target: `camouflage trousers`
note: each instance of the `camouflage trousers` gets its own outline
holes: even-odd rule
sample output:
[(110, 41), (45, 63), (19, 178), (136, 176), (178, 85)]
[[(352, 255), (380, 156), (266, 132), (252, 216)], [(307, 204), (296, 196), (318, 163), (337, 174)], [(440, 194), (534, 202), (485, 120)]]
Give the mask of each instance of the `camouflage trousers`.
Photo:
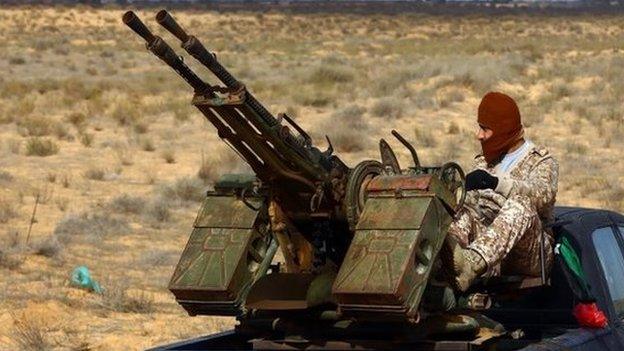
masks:
[(512, 196), (507, 199), (501, 195), (480, 191), (481, 195), (477, 200), (468, 198), (466, 204), (450, 227), (449, 234), (454, 236), (463, 247), (472, 249), (480, 254), (488, 265), (489, 276), (499, 274), (514, 275), (539, 276), (541, 272), (540, 257), (541, 234), (545, 233), (546, 266), (549, 270), (553, 258), (552, 253), (553, 238), (549, 231), (545, 231), (541, 221), (536, 211), (526, 196)]

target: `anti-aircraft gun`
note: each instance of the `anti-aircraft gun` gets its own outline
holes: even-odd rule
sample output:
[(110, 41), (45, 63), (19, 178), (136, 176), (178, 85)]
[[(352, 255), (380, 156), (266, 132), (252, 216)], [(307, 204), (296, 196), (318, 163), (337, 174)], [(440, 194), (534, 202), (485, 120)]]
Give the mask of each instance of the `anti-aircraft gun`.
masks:
[[(194, 90), (192, 103), (216, 129), (219, 137), (237, 152), (256, 174), (224, 176), (207, 195), (194, 223), (194, 228), (169, 284), (169, 288), (181, 306), (191, 315), (215, 315), (236, 316), (240, 322), (236, 332), (255, 340), (254, 348), (277, 348), (276, 334), (283, 339), (290, 335), (303, 335), (312, 340), (310, 333), (326, 338), (330, 335), (344, 339), (345, 335), (371, 335), (382, 324), (396, 335), (415, 337), (414, 328), (421, 321), (420, 303), (448, 226), (465, 197), (463, 170), (456, 164), (448, 163), (440, 167), (422, 167), (413, 147), (396, 131), (391, 132), (411, 153), (415, 165), (406, 169), (401, 168), (392, 149), (384, 139), (380, 140), (381, 161), (364, 160), (351, 169), (334, 154), (330, 140), (327, 151), (321, 151), (313, 145), (311, 137), (286, 113), (275, 117), (236, 79), (219, 62), (196, 37), (187, 34), (164, 9), (157, 14), (156, 21), (182, 42), (182, 48), (212, 72), (224, 86), (211, 85), (195, 74), (162, 38), (153, 34), (132, 11), (125, 13), (122, 21), (146, 41), (149, 50), (179, 74)], [(286, 262), (281, 266), (272, 263), (279, 248)]]

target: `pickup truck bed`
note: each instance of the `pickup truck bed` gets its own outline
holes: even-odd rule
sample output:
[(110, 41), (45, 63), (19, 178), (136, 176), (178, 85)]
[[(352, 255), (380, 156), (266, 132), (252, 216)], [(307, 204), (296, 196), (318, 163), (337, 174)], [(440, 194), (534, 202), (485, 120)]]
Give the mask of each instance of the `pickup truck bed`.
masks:
[(398, 344), (384, 338), (329, 340), (307, 340), (304, 335), (294, 339), (251, 338), (236, 330), (205, 336), (150, 349), (154, 351), (175, 350), (224, 350), (269, 349), (298, 350), (308, 349), (355, 350), (405, 349), (418, 350), (520, 350), (529, 351), (582, 350), (624, 350), (624, 327), (621, 322), (624, 314), (624, 216), (611, 211), (566, 207), (556, 207), (556, 220), (553, 226), (556, 236), (566, 234), (575, 241), (585, 274), (597, 304), (607, 317), (609, 325), (602, 329), (590, 329), (578, 328), (572, 315), (572, 308), (577, 302), (569, 285), (560, 267), (555, 266), (551, 274), (550, 284), (518, 290), (507, 290), (500, 293), (500, 285), (493, 294), (494, 302), (490, 308), (479, 312), (484, 316), (502, 324), (506, 332), (499, 336), (487, 339), (456, 340), (430, 339)]

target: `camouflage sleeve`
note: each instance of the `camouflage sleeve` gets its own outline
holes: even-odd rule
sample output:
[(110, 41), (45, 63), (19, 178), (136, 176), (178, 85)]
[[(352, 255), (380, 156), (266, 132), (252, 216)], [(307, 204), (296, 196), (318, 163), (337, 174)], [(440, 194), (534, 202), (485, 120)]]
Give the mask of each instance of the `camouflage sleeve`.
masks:
[(496, 191), (508, 198), (513, 195), (525, 195), (531, 199), (531, 203), (537, 209), (541, 209), (546, 205), (554, 203), (558, 187), (558, 165), (555, 159), (548, 157), (540, 161), (533, 169), (530, 173), (528, 178), (524, 180), (514, 179), (507, 176), (500, 177)]

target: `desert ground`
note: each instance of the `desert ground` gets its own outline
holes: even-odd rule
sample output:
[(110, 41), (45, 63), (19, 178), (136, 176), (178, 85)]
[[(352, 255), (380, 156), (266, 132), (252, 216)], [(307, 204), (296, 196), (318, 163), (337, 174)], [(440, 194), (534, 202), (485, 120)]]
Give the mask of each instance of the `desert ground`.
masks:
[[(233, 327), (232, 318), (188, 317), (165, 287), (185, 244), (204, 193), (221, 173), (248, 171), (242, 161), (219, 140), (213, 127), (189, 104), (193, 92), (172, 71), (145, 50), (142, 40), (120, 22), (124, 9), (19, 7), (0, 9), (0, 203), (0, 350), (135, 350)], [(519, 102), (528, 138), (549, 148), (560, 162), (558, 203), (624, 211), (624, 47), (624, 15), (451, 15), (400, 14), (388, 15), (255, 13), (176, 10), (173, 15), (205, 44), (275, 114), (286, 111), (312, 135), (317, 145), (325, 149), (325, 134), (331, 138), (339, 156), (351, 166), (363, 159), (378, 159), (377, 142), (382, 136), (394, 145), (404, 168), (410, 164), (408, 152), (389, 135), (394, 128), (416, 144), (422, 163), (433, 166), (453, 159), (468, 170), (480, 147), (474, 136), (477, 104), (486, 91), (506, 91)], [(70, 286), (69, 275), (79, 265), (86, 265), (105, 291), (100, 295)], [(178, 48), (178, 42), (154, 22), (155, 9), (137, 11), (150, 27)], [(188, 57), (186, 62), (215, 84), (207, 71)]]

